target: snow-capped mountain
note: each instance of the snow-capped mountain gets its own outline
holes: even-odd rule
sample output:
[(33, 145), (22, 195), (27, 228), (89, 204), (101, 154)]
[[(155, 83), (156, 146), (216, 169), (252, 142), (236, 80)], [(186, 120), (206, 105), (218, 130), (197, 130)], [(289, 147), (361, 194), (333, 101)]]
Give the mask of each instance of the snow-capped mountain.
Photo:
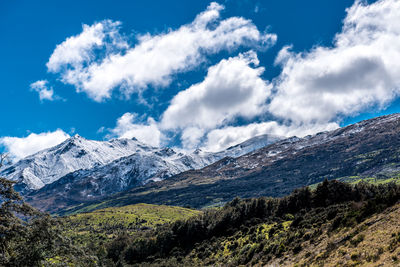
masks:
[(202, 168), (226, 156), (235, 157), (242, 155), (276, 141), (279, 137), (260, 136), (250, 139), (243, 143), (229, 148), (223, 151), (215, 153), (198, 150), (191, 153), (178, 152), (170, 148), (158, 148), (149, 146), (135, 139), (115, 139), (108, 141), (92, 141), (76, 135), (56, 146), (39, 152), (23, 159), (2, 171), (0, 175), (17, 182), (16, 188), (23, 193), (27, 191), (38, 190), (57, 181), (61, 178), (67, 177), (63, 180), (69, 180), (73, 177), (74, 182), (83, 184), (90, 180), (92, 186), (95, 190), (97, 195), (101, 195), (113, 192), (118, 192), (126, 188), (147, 183), (147, 182), (161, 180), (187, 170)]
[(138, 152), (126, 157), (122, 157), (107, 164), (88, 169), (78, 170), (68, 174), (56, 181), (29, 195), (28, 199), (34, 198), (39, 196), (43, 199), (49, 199), (56, 198), (59, 203), (77, 204), (109, 195), (146, 184), (152, 181), (159, 181), (191, 169), (199, 169), (209, 165), (225, 157), (236, 157), (262, 147), (278, 140), (278, 137), (270, 137), (265, 135), (255, 137), (235, 146), (233, 146), (223, 151), (214, 153), (197, 150), (191, 153), (186, 154), (182, 152), (177, 152), (173, 149), (169, 148), (150, 148), (144, 151)]
[(98, 141), (88, 140), (76, 134), (62, 143), (51, 148), (40, 151), (19, 161), (1, 172), (2, 175), (11, 180), (16, 181), (19, 185), (23, 185), (28, 189), (36, 190), (59, 179), (69, 173), (81, 169), (88, 169), (107, 164), (119, 158), (130, 155), (134, 153), (140, 153), (154, 149), (141, 143), (134, 139), (115, 139), (108, 141)]
[[(400, 145), (400, 114), (392, 114), (360, 122), (331, 131), (301, 138), (293, 137), (277, 141), (263, 147), (257, 137), (219, 153), (211, 153), (196, 151), (187, 155), (169, 151), (159, 152), (169, 154), (175, 167), (188, 162), (198, 162), (206, 156), (222, 159), (203, 168), (179, 173), (162, 181), (138, 186), (125, 185), (123, 190), (118, 189), (117, 183), (123, 184), (128, 181), (139, 182), (132, 179), (125, 179), (129, 173), (116, 175), (123, 180), (112, 179), (112, 163), (105, 165), (103, 170), (97, 173), (109, 173), (103, 179), (97, 175), (92, 179), (89, 175), (70, 174), (28, 196), (27, 201), (40, 209), (60, 213), (89, 210), (95, 207), (103, 207), (125, 205), (137, 203), (150, 203), (201, 207), (219, 204), (228, 201), (237, 196), (244, 198), (266, 196), (285, 196), (297, 187), (319, 183), (324, 179), (361, 179), (366, 178), (389, 179), (399, 177), (400, 169), (399, 149)], [(127, 165), (134, 166), (143, 160), (136, 160), (130, 156), (119, 159), (115, 167), (117, 171), (122, 170), (122, 162), (128, 161)], [(122, 193), (110, 196), (108, 192), (102, 192), (96, 188), (109, 189)], [(148, 179), (144, 179), (142, 183), (162, 176), (153, 172)], [(100, 195), (100, 200), (84, 204)], [(230, 155), (236, 156), (252, 149), (249, 153), (236, 157), (230, 157)], [(252, 151), (257, 145), (261, 148)], [(261, 141), (267, 137), (260, 137)], [(92, 193), (94, 197), (88, 198)]]
[[(391, 181), (398, 182), (400, 174), (400, 114), (392, 114), (364, 121), (328, 132), (324, 132), (302, 138), (294, 137), (281, 140), (236, 158), (227, 157), (201, 169), (181, 173), (157, 183), (151, 183), (124, 191), (116, 195), (106, 197), (100, 200), (68, 210), (67, 212), (90, 211), (93, 207), (101, 208), (141, 203), (164, 204), (182, 206), (189, 206), (198, 208), (217, 205), (231, 200), (236, 197), (247, 198), (265, 196), (286, 196), (296, 188), (318, 183), (326, 179), (338, 179), (351, 182), (357, 182), (364, 179), (378, 183)], [(39, 207), (62, 214), (66, 211), (57, 210), (61, 203), (51, 204), (50, 195), (38, 195), (30, 202)], [(41, 203), (48, 201), (45, 206)]]

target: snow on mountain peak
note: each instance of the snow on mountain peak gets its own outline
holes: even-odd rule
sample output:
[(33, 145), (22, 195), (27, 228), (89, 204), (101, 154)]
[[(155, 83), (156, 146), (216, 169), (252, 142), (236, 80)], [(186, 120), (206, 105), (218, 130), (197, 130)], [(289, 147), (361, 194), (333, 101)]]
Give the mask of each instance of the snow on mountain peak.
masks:
[(57, 180), (61, 177), (71, 172), (81, 169), (88, 169), (109, 163), (119, 158), (143, 151), (148, 148), (142, 143), (129, 139), (125, 139), (106, 141), (100, 141), (88, 140), (78, 135), (76, 135), (51, 148), (40, 151), (19, 161), (1, 172), (5, 176), (9, 179), (17, 182), (26, 184), (27, 189), (38, 189)]
[(191, 153), (187, 153), (169, 148), (159, 148), (146, 145), (135, 138), (129, 139), (112, 139), (108, 141), (98, 141), (86, 139), (78, 135), (74, 135), (60, 144), (27, 157), (0, 172), (2, 175), (11, 180), (16, 181), (23, 191), (37, 190), (60, 179), (68, 174), (83, 170), (73, 175), (80, 179), (101, 177), (109, 179), (116, 179), (121, 183), (120, 187), (128, 186), (134, 181), (141, 183), (160, 180), (187, 170), (201, 168), (213, 163), (225, 157), (237, 157), (281, 139), (265, 135), (252, 138), (241, 144), (231, 147), (226, 150), (216, 153), (203, 151), (198, 149)]

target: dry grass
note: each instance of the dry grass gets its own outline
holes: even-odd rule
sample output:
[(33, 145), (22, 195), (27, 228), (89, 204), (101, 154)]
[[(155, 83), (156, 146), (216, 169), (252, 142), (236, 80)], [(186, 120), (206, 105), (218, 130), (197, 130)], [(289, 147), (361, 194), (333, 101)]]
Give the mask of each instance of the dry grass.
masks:
[(315, 239), (313, 243), (307, 242), (302, 245), (303, 249), (299, 254), (295, 255), (286, 254), (270, 263), (266, 266), (324, 266), (328, 267), (341, 266), (400, 266), (400, 204), (397, 204), (384, 212), (373, 216), (354, 228), (343, 229), (330, 235), (325, 230), (316, 241)]

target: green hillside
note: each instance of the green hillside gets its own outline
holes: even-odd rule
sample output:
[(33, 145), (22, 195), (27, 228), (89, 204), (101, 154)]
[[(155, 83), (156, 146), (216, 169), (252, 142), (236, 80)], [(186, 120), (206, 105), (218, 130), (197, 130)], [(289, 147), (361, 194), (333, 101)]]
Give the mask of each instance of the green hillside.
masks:
[[(150, 203), (154, 202), (158, 202), (154, 195), (155, 192), (152, 191), (146, 192), (140, 194), (140, 198), (135, 195), (131, 195), (127, 192), (115, 195), (111, 199), (97, 202), (93, 204), (71, 207), (60, 214), (67, 215), (85, 212), (95, 211), (96, 209), (103, 208), (115, 205), (128, 204), (137, 200), (144, 200)], [(374, 185), (393, 183), (400, 184), (400, 172), (396, 171), (385, 172), (378, 173), (373, 176), (360, 175), (356, 176), (348, 176), (340, 177), (334, 180), (354, 185), (358, 183), (363, 182)], [(202, 207), (203, 208), (218, 206), (222, 206), (227, 202), (220, 198), (218, 194), (210, 187), (210, 196), (205, 196), (204, 199), (213, 203), (213, 205)], [(185, 192), (177, 196), (186, 200), (180, 204), (190, 203), (191, 198), (200, 198), (202, 193), (195, 192), (197, 188), (189, 187)], [(165, 198), (169, 192), (170, 193), (169, 189), (163, 189), (155, 193), (159, 194), (164, 191)], [(235, 191), (229, 192), (229, 196), (232, 200), (236, 196)], [(309, 185), (310, 189), (315, 189), (321, 182)], [(248, 188), (244, 186), (242, 187), (250, 190), (259, 190), (256, 188)]]
[[(0, 261), (0, 266), (74, 266), (78, 267), (97, 266), (272, 266), (399, 266), (400, 259), (400, 186), (394, 183), (375, 185), (361, 182), (354, 185), (337, 181), (325, 181), (317, 185), (314, 191), (307, 187), (297, 189), (290, 195), (280, 198), (262, 198), (241, 199), (237, 198), (221, 207), (199, 211), (178, 207), (139, 204), (115, 208), (107, 208), (88, 213), (76, 214), (55, 219), (36, 211), (22, 203), (20, 198), (12, 189), (12, 183), (0, 179), (4, 190), (0, 192), (7, 201), (0, 204), (1, 209), (6, 216), (2, 217)], [(27, 220), (20, 220), (15, 214), (25, 214)]]
[[(362, 182), (374, 185), (381, 185), (391, 183), (400, 184), (400, 173), (396, 172), (397, 173), (393, 173), (384, 175), (378, 175), (373, 177), (363, 176), (349, 176), (341, 177), (334, 180), (336, 180), (341, 182), (348, 183), (354, 185), (358, 183)], [(309, 186), (311, 189), (315, 189), (322, 182), (314, 184), (313, 184)]]
[(92, 212), (76, 214), (62, 218), (66, 235), (70, 237), (78, 243), (85, 245), (92, 243), (104, 242), (115, 238), (118, 234), (125, 233), (132, 235), (140, 231), (148, 230), (164, 224), (186, 219), (202, 213), (200, 211), (179, 207), (160, 205), (140, 204), (126, 206), (102, 209), (96, 210)]
[(126, 240), (123, 247), (120, 242), (112, 241), (108, 247), (115, 253), (109, 254), (115, 263), (131, 266), (260, 266), (268, 265), (277, 266), (393, 266), (399, 264), (400, 254), (400, 205), (396, 204), (400, 199), (400, 187), (393, 183), (378, 186), (365, 183), (353, 185), (336, 181), (325, 181), (312, 191), (308, 188), (302, 188), (283, 198), (261, 198), (241, 200), (236, 199), (217, 210), (207, 210), (202, 215), (193, 217), (187, 220), (165, 225), (154, 230)]

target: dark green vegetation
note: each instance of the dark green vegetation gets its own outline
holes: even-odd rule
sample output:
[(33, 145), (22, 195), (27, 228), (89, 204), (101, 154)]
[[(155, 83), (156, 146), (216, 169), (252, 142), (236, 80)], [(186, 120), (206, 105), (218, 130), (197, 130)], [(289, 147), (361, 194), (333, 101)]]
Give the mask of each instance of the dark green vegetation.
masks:
[[(400, 187), (392, 183), (378, 186), (362, 183), (354, 186), (335, 181), (324, 181), (314, 191), (304, 188), (296, 190), (290, 195), (281, 199), (271, 198), (262, 198), (242, 200), (236, 198), (220, 209), (208, 210), (203, 214), (186, 220), (163, 226), (134, 238), (121, 237), (110, 244), (108, 256), (114, 261), (131, 265), (178, 266), (222, 265), (229, 266), (281, 263), (285, 265), (295, 264), (291, 260), (300, 255), (299, 262), (320, 264), (333, 259), (329, 256), (344, 246), (355, 247), (365, 239), (360, 234), (368, 228), (364, 221), (392, 206), (400, 199)], [(379, 260), (375, 254), (362, 257), (349, 256), (351, 261), (363, 260), (368, 263)], [(334, 236), (338, 233), (343, 233), (337, 240), (327, 242), (330, 236)], [(399, 246), (399, 242), (395, 238), (391, 250), (395, 251)], [(325, 248), (320, 250), (312, 249), (326, 242)]]
[[(182, 206), (190, 206), (196, 208), (219, 205), (230, 201), (236, 197), (246, 198), (266, 196), (279, 197), (287, 195), (296, 188), (315, 184), (321, 182), (325, 179), (344, 179), (375, 181), (398, 181), (400, 174), (400, 122), (397, 114), (365, 121), (330, 132), (318, 134), (314, 136), (299, 139), (294, 138), (281, 141), (238, 158), (226, 158), (203, 169), (185, 172), (161, 182), (153, 183), (118, 194), (103, 200), (57, 211), (61, 214), (93, 210), (99, 208), (128, 205), (138, 203), (146, 203)], [(40, 202), (49, 196), (34, 195), (31, 202), (40, 206)]]
[[(39, 266), (52, 265), (61, 262), (65, 264), (87, 266), (95, 266), (95, 259), (76, 246), (74, 246), (72, 241), (64, 236), (58, 221), (45, 214), (40, 212), (23, 202), (21, 197), (13, 188), (13, 183), (3, 178), (0, 178), (0, 266)], [(5, 157), (1, 156), (0, 166)]]
[(31, 267), (38, 266), (115, 266), (112, 255), (114, 251), (116, 242), (122, 239), (133, 239), (158, 226), (180, 220), (184, 220), (202, 212), (178, 207), (159, 206), (146, 204), (141, 204), (123, 207), (100, 210), (87, 214), (79, 214), (57, 219), (51, 217), (47, 214), (42, 213), (23, 202), (22, 198), (13, 188), (13, 183), (0, 177), (0, 266), (27, 266)]
[(355, 185), (334, 181), (325, 180), (312, 191), (307, 187), (296, 190), (288, 196), (281, 198), (256, 198), (243, 200), (236, 198), (221, 208), (207, 209), (202, 212), (181, 208), (142, 204), (118, 208), (111, 208), (83, 214), (78, 214), (56, 220), (31, 208), (22, 202), (20, 196), (13, 191), (11, 182), (0, 179), (2, 200), (0, 230), (1, 243), (0, 266), (189, 266), (201, 266), (220, 265), (225, 266), (278, 264), (284, 266), (306, 266), (310, 265), (327, 266), (351, 266), (369, 263), (397, 264), (400, 253), (400, 205), (395, 205), (400, 199), (400, 186), (392, 183), (377, 186), (362, 182)]

